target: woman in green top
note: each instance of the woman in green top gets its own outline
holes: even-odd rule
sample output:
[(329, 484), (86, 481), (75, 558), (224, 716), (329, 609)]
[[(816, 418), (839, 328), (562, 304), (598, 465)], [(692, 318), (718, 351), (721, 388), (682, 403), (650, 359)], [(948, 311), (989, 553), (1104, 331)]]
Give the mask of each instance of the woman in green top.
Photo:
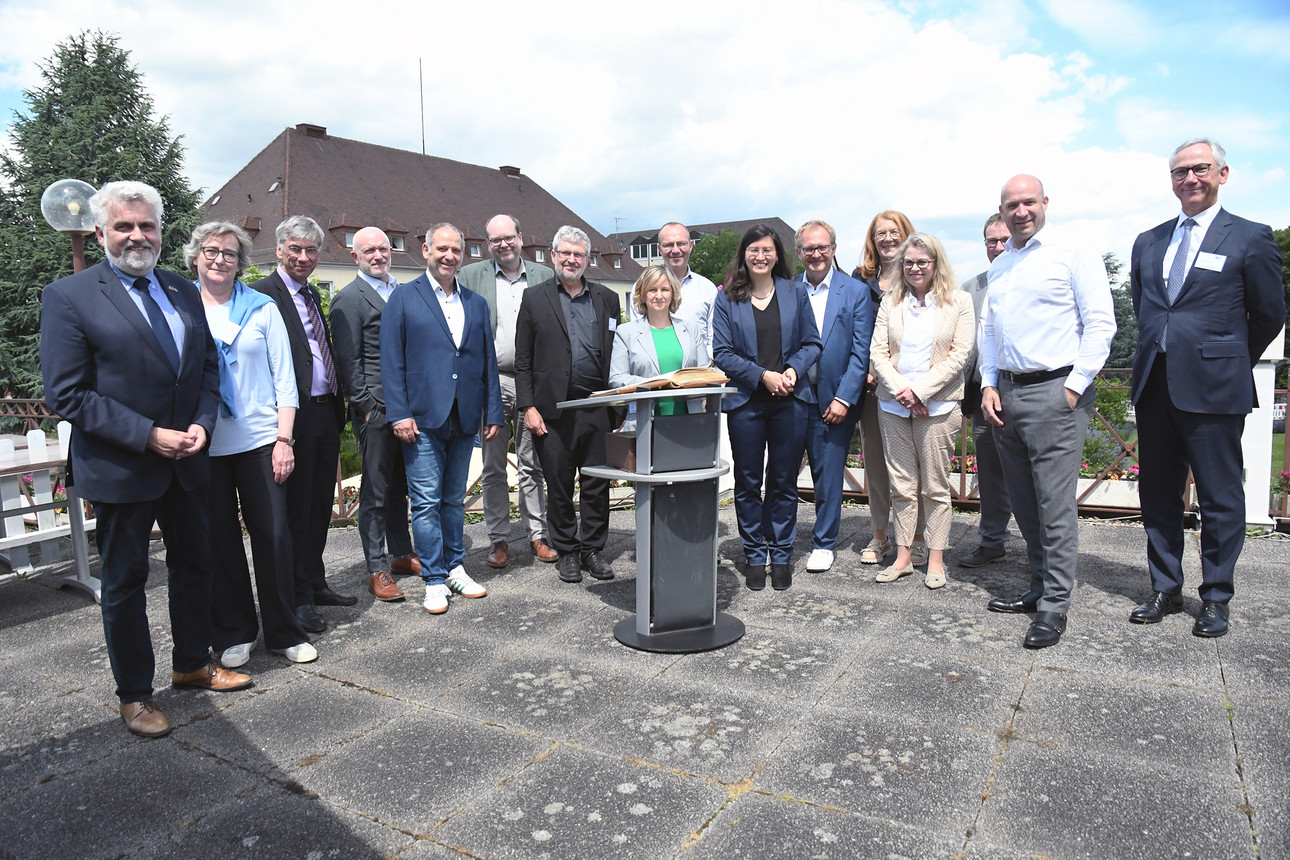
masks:
[[(635, 284), (632, 301), (642, 318), (622, 325), (617, 329), (611, 364), (610, 386), (616, 388), (638, 382), (686, 367), (707, 367), (710, 363), (708, 349), (700, 328), (672, 316), (679, 307), (682, 299), (680, 282), (664, 264), (647, 267)], [(670, 415), (685, 411), (683, 398), (669, 399), (656, 403), (656, 415)]]

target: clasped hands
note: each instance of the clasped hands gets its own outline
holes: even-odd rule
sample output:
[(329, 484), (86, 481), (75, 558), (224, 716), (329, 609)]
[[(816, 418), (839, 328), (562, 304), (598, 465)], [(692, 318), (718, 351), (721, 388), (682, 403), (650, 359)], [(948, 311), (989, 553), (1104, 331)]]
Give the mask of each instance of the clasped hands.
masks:
[(763, 371), (761, 379), (773, 396), (787, 397), (792, 395), (797, 381), (797, 375), (795, 370), (790, 367), (781, 373), (768, 370)]
[(207, 436), (205, 428), (197, 424), (191, 424), (186, 431), (156, 427), (150, 430), (146, 444), (149, 449), (167, 459), (182, 459), (200, 452), (206, 446)]
[(908, 409), (914, 417), (924, 418), (929, 416), (929, 411), (926, 405), (913, 393), (911, 388), (908, 387), (896, 393), (896, 402)]

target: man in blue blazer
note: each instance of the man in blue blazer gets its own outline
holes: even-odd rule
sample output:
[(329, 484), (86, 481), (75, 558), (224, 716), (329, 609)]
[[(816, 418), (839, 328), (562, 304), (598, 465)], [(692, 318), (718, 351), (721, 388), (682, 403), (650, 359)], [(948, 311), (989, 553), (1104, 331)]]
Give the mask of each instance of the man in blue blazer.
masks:
[(433, 615), (446, 612), (450, 594), (479, 599), (488, 593), (464, 569), (464, 495), (475, 435), (482, 424), (486, 440), (495, 437), (503, 418), (499, 379), (487, 302), (477, 294), (461, 288), (456, 278), (465, 244), (459, 228), (440, 222), (429, 229), (423, 249), (427, 262), (427, 273), (394, 291), (385, 305), (380, 335), (382, 380), (387, 418), (403, 445), (408, 488), (412, 504), (412, 534), (426, 587), (423, 607)]
[(162, 200), (156, 190), (140, 182), (107, 183), (90, 201), (96, 235), (108, 258), (92, 268), (45, 286), (42, 296), (40, 356), (47, 405), (74, 427), (69, 454), (69, 481), (95, 506), (101, 566), (101, 604), (108, 655), (126, 728), (143, 737), (159, 737), (170, 732), (170, 723), (152, 700), (155, 664), (146, 610), (150, 536), (154, 521), (160, 524), (167, 551), (174, 685), (229, 691), (250, 685), (250, 677), (224, 669), (211, 659), (211, 553), (206, 489), (210, 476), (207, 444), (220, 401), (218, 360), (197, 289), (190, 280), (155, 268), (161, 249)]
[(843, 472), (853, 433), (860, 418), (866, 378), (873, 319), (872, 304), (867, 286), (835, 268), (836, 232), (830, 224), (813, 219), (800, 226), (795, 235), (796, 251), (806, 270), (795, 280), (805, 288), (823, 345), (818, 363), (807, 373), (816, 401), (808, 411), (806, 447), (812, 474), (816, 514), (812, 537), (813, 550), (807, 561), (807, 572), (821, 572), (831, 569), (839, 529), (843, 487)]
[(1191, 632), (1206, 638), (1227, 633), (1235, 565), (1243, 545), (1245, 507), (1241, 440), (1246, 416), (1256, 404), (1252, 367), (1285, 323), (1286, 310), (1279, 251), (1270, 228), (1232, 215), (1218, 205), (1219, 188), (1230, 175), (1222, 146), (1205, 138), (1179, 145), (1169, 160), (1173, 191), (1181, 203), (1182, 214), (1137, 237), (1131, 256), (1132, 300), (1140, 329), (1131, 385), (1139, 429), (1140, 494), (1154, 596), (1131, 613), (1130, 621), (1150, 624), (1182, 609), (1184, 492), (1189, 467), (1194, 477), (1201, 514), (1202, 609)]

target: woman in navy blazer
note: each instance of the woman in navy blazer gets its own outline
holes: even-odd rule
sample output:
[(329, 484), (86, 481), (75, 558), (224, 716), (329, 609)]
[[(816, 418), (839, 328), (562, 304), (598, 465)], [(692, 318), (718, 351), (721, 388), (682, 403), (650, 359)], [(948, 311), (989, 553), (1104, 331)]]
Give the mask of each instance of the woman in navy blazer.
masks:
[[(806, 408), (815, 398), (807, 377), (822, 349), (806, 292), (793, 284), (791, 271), (780, 239), (768, 226), (759, 224), (746, 231), (727, 272), (726, 284), (713, 305), (713, 358), (738, 391), (724, 399), (734, 465), (736, 517), (747, 562), (746, 584), (754, 591), (765, 587), (768, 555), (773, 588), (780, 591), (792, 586), (791, 555), (796, 536), (796, 477), (805, 447)], [(764, 503), (761, 490), (763, 466), (767, 480)]]

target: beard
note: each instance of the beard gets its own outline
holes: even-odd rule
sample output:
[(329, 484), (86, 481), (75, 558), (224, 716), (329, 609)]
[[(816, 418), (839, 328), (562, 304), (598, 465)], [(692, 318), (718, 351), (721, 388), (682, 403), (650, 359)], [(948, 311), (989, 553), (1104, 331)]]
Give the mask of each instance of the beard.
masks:
[(109, 259), (119, 269), (126, 274), (136, 277), (146, 276), (155, 267), (159, 257), (159, 251), (147, 243), (124, 246), (119, 257), (108, 254)]

